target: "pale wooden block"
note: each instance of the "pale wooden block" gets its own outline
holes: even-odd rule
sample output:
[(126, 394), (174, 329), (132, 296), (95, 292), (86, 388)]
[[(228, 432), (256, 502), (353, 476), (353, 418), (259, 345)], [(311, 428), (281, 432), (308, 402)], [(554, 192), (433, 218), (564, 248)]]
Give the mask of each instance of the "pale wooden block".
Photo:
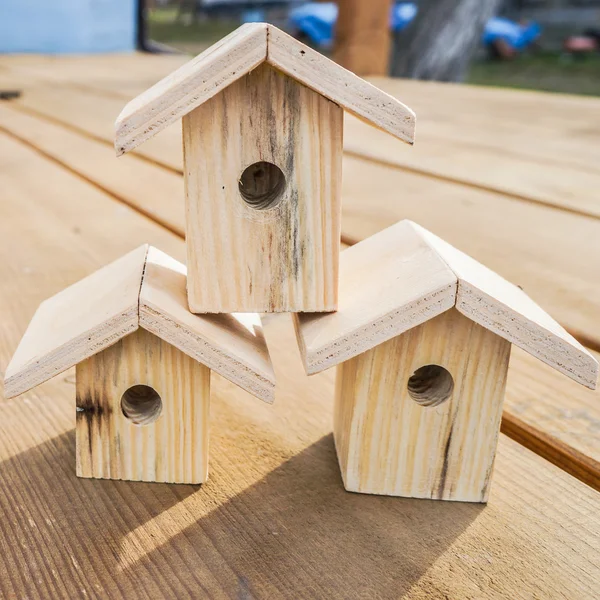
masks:
[(240, 386), (262, 400), (272, 402), (274, 397), (275, 377), (258, 315), (192, 315), (187, 307), (185, 266), (155, 248), (144, 245), (42, 303), (29, 326), (6, 372), (5, 387), (6, 397), (12, 397), (30, 389), (112, 345), (141, 326)]
[(390, 339), (453, 307), (456, 299), (456, 276), (407, 221), (391, 227), (345, 250), (340, 257), (339, 307), (337, 312), (325, 315), (296, 315), (295, 320), (298, 339), (307, 373), (312, 374), (324, 370)]
[(189, 312), (187, 306), (185, 266), (154, 247), (149, 247), (140, 296), (140, 325), (259, 398), (267, 402), (274, 402), (275, 376), (258, 314), (228, 315), (195, 315)]
[[(76, 400), (77, 406), (76, 433), (77, 476), (84, 477), (182, 483), (204, 483), (208, 474), (208, 453), (210, 374), (209, 369), (151, 333), (139, 329), (110, 347), (78, 364), (76, 371)], [(139, 408), (132, 413), (137, 424), (124, 415), (121, 402), (123, 394), (134, 385), (150, 386), (160, 397), (160, 412), (155, 420), (146, 424), (138, 424), (157, 415), (154, 405)], [(130, 410), (137, 408), (129, 404)]]
[(267, 26), (262, 23), (245, 24), (172, 73), (142, 94), (131, 101), (123, 110), (116, 121), (115, 147), (118, 156), (131, 150), (215, 95), (264, 61), (267, 53)]
[[(183, 121), (186, 189), (186, 234), (188, 254), (188, 297), (191, 311), (199, 313), (333, 311), (337, 306), (338, 260), (341, 213), (340, 195), (343, 113), (337, 105), (267, 65), (262, 65), (186, 116)], [(285, 187), (272, 207), (262, 209), (251, 206), (241, 197), (239, 181), (245, 168), (260, 161), (276, 164), (285, 175)]]
[(9, 398), (23, 393), (109, 346), (128, 333), (138, 329), (138, 298), (147, 249), (144, 245), (46, 300), (39, 306), (5, 373), (5, 396)]
[(274, 26), (268, 25), (268, 48), (267, 61), (274, 66), (328, 98), (362, 120), (410, 144), (414, 143), (414, 133), (416, 121), (415, 113), (395, 98), (325, 57), (320, 53), (303, 44)]
[(420, 226), (413, 224), (446, 262), (458, 278), (457, 309), (468, 317), (518, 346), (569, 377), (591, 389), (595, 389), (598, 376), (598, 363), (592, 354), (541, 308), (523, 291), (523, 290)]
[[(492, 470), (498, 437), (511, 344), (453, 309), (338, 366), (334, 420), (334, 437), (345, 487), (350, 491), (398, 496), (479, 502), (487, 501)], [(426, 365), (438, 365), (448, 370), (455, 382), (450, 398), (436, 406), (421, 406), (409, 395), (407, 384), (414, 371)], [(434, 389), (424, 392), (424, 398), (435, 397)]]
[(131, 101), (123, 110), (116, 121), (115, 148), (118, 155), (128, 152), (219, 93), (262, 63), (267, 62), (365, 121), (409, 143), (414, 143), (415, 113), (391, 95), (384, 92), (273, 26), (261, 22), (244, 25), (160, 81), (151, 88)]
[[(296, 322), (299, 343), (308, 374), (315, 373), (336, 365), (434, 316), (455, 305), (459, 311), (484, 327), (520, 347), (581, 384), (594, 389), (598, 378), (598, 363), (592, 354), (571, 336), (520, 289), (418, 225), (406, 220), (395, 224), (343, 252), (340, 261), (340, 303), (337, 313), (320, 315), (297, 315)], [(437, 304), (437, 278), (441, 278), (452, 292), (442, 287), (442, 303)], [(399, 324), (394, 323), (399, 314)]]

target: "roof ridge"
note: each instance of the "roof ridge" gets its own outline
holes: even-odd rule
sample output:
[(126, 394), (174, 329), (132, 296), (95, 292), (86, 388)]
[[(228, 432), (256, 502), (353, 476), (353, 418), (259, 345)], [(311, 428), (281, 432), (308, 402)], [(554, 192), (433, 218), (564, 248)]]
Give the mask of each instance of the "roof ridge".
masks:
[(403, 221), (410, 225), (413, 230), (417, 233), (426, 244), (456, 277), (457, 291), (457, 298), (458, 296), (458, 287), (460, 278), (457, 272), (439, 250), (431, 241), (431, 236), (437, 236), (417, 223), (409, 219), (404, 219)]
[(193, 359), (205, 365), (257, 397), (269, 403), (274, 399), (275, 376), (260, 325), (256, 323), (253, 330), (231, 314), (194, 314), (189, 309), (185, 283), (187, 272), (185, 265), (156, 247), (150, 246), (147, 253), (145, 274), (140, 294), (139, 311), (139, 326), (159, 337)]
[[(592, 354), (572, 336), (521, 288), (420, 225), (412, 223), (423, 239), (457, 277), (456, 310), (479, 325), (493, 332), (586, 387), (595, 389), (598, 372), (598, 363)], [(450, 255), (454, 253), (454, 257), (445, 255), (444, 250)]]
[(137, 306), (138, 310), (138, 324), (140, 327), (140, 309), (142, 288), (144, 281), (145, 277), (148, 258), (148, 255), (151, 245), (147, 243), (145, 245), (146, 250), (140, 279), (140, 283), (138, 293), (138, 302)]
[(397, 99), (272, 25), (264, 22), (243, 25), (165, 77), (129, 102), (116, 120), (115, 147), (118, 156), (135, 148), (175, 121), (181, 118), (228, 87), (264, 62), (337, 104), (352, 114), (378, 128), (410, 144), (414, 143), (415, 113)]

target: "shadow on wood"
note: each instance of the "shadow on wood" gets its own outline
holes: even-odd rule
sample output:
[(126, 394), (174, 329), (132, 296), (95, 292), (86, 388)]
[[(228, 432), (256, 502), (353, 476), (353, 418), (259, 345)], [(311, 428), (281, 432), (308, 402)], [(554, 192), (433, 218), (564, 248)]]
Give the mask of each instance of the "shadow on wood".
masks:
[(184, 538), (215, 574), (224, 560), (237, 576), (220, 582), (231, 596), (243, 597), (244, 590), (253, 597), (273, 597), (281, 595), (292, 597), (397, 597), (411, 586), (484, 509), (480, 505), (409, 500), (347, 493), (343, 487), (331, 435), (327, 435), (270, 473), (264, 478), (182, 532), (140, 560), (150, 568), (161, 555), (178, 547)]
[[(36, 490), (37, 509), (15, 506), (5, 494), (0, 493), (0, 512), (13, 515), (2, 527), (5, 537), (21, 540), (12, 547), (31, 568), (30, 572), (0, 576), (0, 591), (10, 593), (12, 577), (20, 577), (34, 596), (38, 578), (48, 579), (46, 587), (71, 595), (92, 589), (108, 595), (131, 597), (145, 593), (173, 596), (202, 593), (242, 597), (359, 597), (397, 597), (409, 588), (485, 508), (474, 504), (433, 502), (354, 494), (344, 492), (331, 435), (325, 436), (245, 490), (219, 506), (220, 497), (231, 474), (218, 469), (206, 487), (76, 479), (74, 469), (74, 431), (70, 431), (1, 463), (4, 487), (25, 477)], [(195, 495), (195, 512), (179, 511), (182, 506)], [(45, 522), (36, 523), (28, 514), (43, 515)], [(48, 460), (56, 466), (52, 470), (47, 467)]]

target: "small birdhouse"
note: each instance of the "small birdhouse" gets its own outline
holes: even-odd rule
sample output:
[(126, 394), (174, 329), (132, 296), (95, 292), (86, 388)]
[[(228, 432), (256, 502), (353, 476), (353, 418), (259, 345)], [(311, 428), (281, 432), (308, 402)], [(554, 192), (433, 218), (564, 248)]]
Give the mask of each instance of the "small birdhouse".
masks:
[(208, 475), (208, 425), (211, 370), (218, 373), (264, 401), (272, 402), (274, 394), (274, 374), (261, 330), (251, 322), (251, 315), (241, 315), (242, 320), (230, 315), (206, 316), (192, 315), (187, 309), (185, 267), (156, 248), (142, 246), (42, 303), (33, 318), (5, 374), (5, 397), (14, 397), (76, 365), (76, 445), (77, 475), (83, 477), (186, 483), (203, 483)]
[(501, 418), (511, 344), (515, 344), (581, 384), (594, 389), (599, 367), (593, 356), (521, 290), (482, 265), (414, 223), (405, 220), (342, 252), (340, 267), (340, 307), (334, 314), (296, 316), (297, 333), (307, 373), (316, 373), (337, 365), (334, 418), (334, 437), (344, 484), (348, 491), (399, 496), (481, 502), (487, 501)]
[(177, 120), (182, 118), (183, 136), (189, 308), (194, 313), (334, 311), (337, 306), (339, 245), (340, 241), (343, 109), (408, 143), (413, 143), (415, 114), (402, 103), (274, 27), (261, 22), (243, 26), (130, 102), (117, 119), (115, 145), (118, 155), (132, 150)]

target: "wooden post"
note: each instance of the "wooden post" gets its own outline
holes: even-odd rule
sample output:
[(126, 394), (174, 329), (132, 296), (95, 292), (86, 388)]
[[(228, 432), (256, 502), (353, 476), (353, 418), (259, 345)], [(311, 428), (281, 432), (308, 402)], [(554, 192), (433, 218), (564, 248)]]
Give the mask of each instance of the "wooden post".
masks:
[(387, 75), (389, 71), (389, 64), (391, 48), (390, 15), (392, 0), (342, 0), (339, 4), (339, 10), (335, 33), (335, 46), (333, 58), (336, 62), (355, 73), (362, 76), (375, 75)]
[(120, 479), (141, 481), (187, 483), (204, 483), (208, 474), (208, 431), (210, 380), (210, 369), (143, 329), (139, 329), (112, 346), (78, 364), (76, 370), (76, 394), (77, 402), (76, 435), (77, 475), (81, 477)]
[(196, 313), (333, 311), (337, 306), (338, 259), (341, 221), (341, 170), (343, 111), (338, 105), (264, 63), (183, 118), (184, 152), (184, 169), (186, 185), (186, 235), (188, 254), (188, 298), (191, 311)]
[(350, 491), (399, 496), (480, 502), (487, 501), (500, 424), (511, 344), (452, 309), (429, 321), (337, 366), (336, 400), (334, 418), (334, 437), (345, 488)]

